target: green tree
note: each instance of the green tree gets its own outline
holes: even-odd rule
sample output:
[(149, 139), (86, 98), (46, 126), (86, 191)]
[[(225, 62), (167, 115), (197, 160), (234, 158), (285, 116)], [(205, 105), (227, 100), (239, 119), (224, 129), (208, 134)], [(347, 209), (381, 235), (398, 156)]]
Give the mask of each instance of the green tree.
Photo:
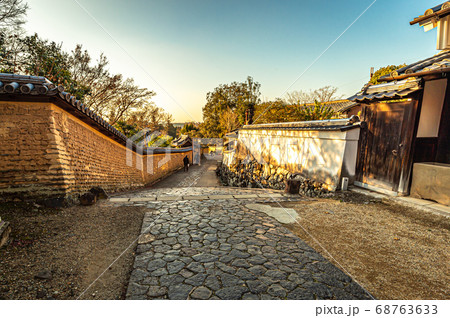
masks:
[(255, 108), (255, 115), (254, 113), (255, 124), (269, 123), (284, 122), (293, 121), (295, 117), (295, 113), (298, 108), (298, 105), (288, 105), (284, 100), (280, 99), (276, 99), (275, 101), (271, 101), (265, 102), (258, 104)]
[(139, 130), (136, 126), (136, 124), (128, 124), (126, 121), (120, 120), (114, 124), (114, 127), (125, 135), (129, 138), (130, 138), (139, 132)]
[(256, 108), (255, 115), (258, 123), (266, 123), (289, 122), (301, 121), (320, 120), (338, 118), (339, 114), (332, 109), (331, 107), (325, 106), (316, 100), (313, 106), (299, 105), (288, 105), (284, 100), (278, 99), (276, 100), (259, 104)]
[[(26, 36), (22, 34), (20, 28), (10, 28), (20, 24), (25, 14), (27, 7), (21, 0), (0, 0), (0, 72), (22, 74), (45, 77), (55, 84), (64, 86), (65, 91), (70, 93), (83, 102), (96, 113), (109, 121), (112, 125), (118, 124), (120, 129), (124, 124), (133, 125), (138, 129), (146, 128), (168, 132), (173, 121), (172, 116), (151, 102), (151, 98), (156, 95), (153, 91), (140, 87), (130, 78), (124, 79), (121, 74), (110, 74), (108, 67), (109, 62), (103, 54), (94, 62), (87, 50), (83, 49), (82, 45), (78, 45), (69, 53), (62, 49), (61, 44), (40, 38), (37, 34)], [(129, 127), (124, 127), (125, 131), (130, 131)], [(9, 5), (13, 6), (9, 9), (4, 9)]]
[(204, 136), (200, 133), (200, 126), (202, 126), (198, 124), (193, 122), (188, 122), (190, 123), (187, 123), (181, 128), (180, 133), (182, 135), (187, 135), (191, 137), (192, 138), (196, 137), (200, 137)]
[(171, 123), (169, 123), (167, 127), (167, 135), (172, 136), (170, 137), (176, 138), (177, 136), (177, 130), (175, 126)]
[(168, 135), (162, 135), (158, 136), (154, 136), (148, 143), (147, 146), (150, 147), (170, 147), (171, 143), (172, 142), (174, 138)]
[(163, 122), (164, 126), (164, 130), (165, 134), (174, 138), (176, 137), (176, 129), (173, 125), (174, 120), (172, 115), (168, 113), (163, 110), (164, 111)]
[(338, 113), (334, 111), (331, 107), (323, 105), (316, 100), (314, 105), (312, 106), (307, 106), (301, 107), (298, 111), (298, 117), (300, 121), (301, 121), (324, 120), (338, 117)]
[[(120, 76), (111, 76), (107, 68), (109, 63), (106, 57), (102, 53), (96, 63), (92, 63), (92, 59), (88, 51), (83, 49), (82, 45), (78, 44), (70, 53), (68, 57), (69, 70), (71, 74), (72, 82), (73, 86), (64, 88), (71, 92), (76, 92), (78, 98), (89, 104), (90, 108), (99, 113), (99, 104), (106, 104), (112, 98), (116, 96), (115, 92), (119, 86), (117, 84), (121, 83), (122, 77)], [(103, 93), (106, 88), (108, 94), (106, 99)], [(110, 85), (113, 83), (117, 85)]]
[(17, 34), (10, 34), (9, 36), (16, 44), (5, 49), (4, 59), (2, 59), (2, 68), (9, 72), (20, 73), (38, 76), (44, 76), (57, 85), (63, 85), (70, 88), (75, 87), (69, 68), (68, 54), (62, 50), (61, 45), (51, 41), (41, 39), (37, 34), (30, 36), (21, 37)]
[(406, 66), (406, 64), (403, 64), (399, 65), (390, 65), (383, 67), (380, 68), (375, 72), (374, 73), (369, 82), (369, 83), (377, 85), (375, 84), (385, 83), (383, 82), (379, 82), (378, 79), (383, 76), (386, 75), (390, 74), (394, 71), (405, 66)]
[(212, 91), (207, 94), (207, 102), (203, 109), (203, 127), (202, 131), (206, 134), (205, 137), (221, 137), (226, 133), (226, 129), (221, 124), (221, 119), (226, 111), (230, 110), (236, 114), (239, 124), (242, 125), (245, 123), (245, 112), (247, 108), (252, 108), (260, 102), (260, 84), (254, 81), (252, 77), (249, 76), (245, 82), (233, 82), (229, 84), (221, 84)]
[(156, 106), (156, 105), (150, 102), (151, 103), (146, 103), (140, 107), (134, 109), (127, 112), (126, 116), (123, 116), (127, 123), (136, 125), (137, 129), (140, 130), (147, 128), (152, 132), (158, 131), (167, 133), (169, 127), (173, 121), (172, 115), (166, 113), (164, 109)]

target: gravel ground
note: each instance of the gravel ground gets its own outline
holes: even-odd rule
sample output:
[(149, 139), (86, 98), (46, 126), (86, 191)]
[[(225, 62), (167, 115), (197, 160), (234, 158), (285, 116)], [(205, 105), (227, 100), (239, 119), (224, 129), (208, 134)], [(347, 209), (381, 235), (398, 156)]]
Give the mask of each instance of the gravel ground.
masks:
[[(32, 205), (16, 204), (0, 205), (0, 214), (4, 220), (10, 221), (12, 230), (8, 244), (0, 249), (0, 299), (76, 299), (114, 260), (139, 234), (142, 221), (146, 209), (142, 207), (106, 207), (102, 201), (93, 206), (87, 207), (77, 206), (65, 209), (46, 209)], [(134, 256), (135, 244), (80, 298), (85, 299), (124, 299), (126, 288)]]
[[(449, 264), (450, 220), (446, 217), (395, 204), (389, 201), (384, 202), (360, 194), (339, 194), (336, 199), (318, 199), (314, 201), (298, 203), (281, 202), (284, 207), (296, 209), (300, 217), (297, 224), (285, 225), (335, 265), (341, 264), (357, 281), (379, 299), (449, 299), (450, 293)], [(333, 258), (325, 252), (322, 247), (329, 251)]]

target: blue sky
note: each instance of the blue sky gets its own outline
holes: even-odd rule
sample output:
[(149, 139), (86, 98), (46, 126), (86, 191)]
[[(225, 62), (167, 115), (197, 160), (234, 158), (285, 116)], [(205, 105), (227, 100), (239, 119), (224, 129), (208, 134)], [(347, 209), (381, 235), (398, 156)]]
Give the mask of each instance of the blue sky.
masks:
[[(70, 50), (79, 42), (96, 58), (102, 52), (109, 58), (111, 72), (134, 78), (139, 85), (155, 91), (157, 95), (154, 99), (157, 105), (174, 115), (176, 121), (202, 120), (201, 110), (206, 100), (206, 94), (220, 84), (246, 80), (248, 74), (261, 84), (261, 92), (264, 99), (278, 98), (304, 71), (374, 0), (364, 0), (230, 1), (185, 0), (181, 1), (163, 0), (159, 1), (75, 0), (54, 1), (48, 0), (28, 0), (30, 8), (26, 30), (57, 42), (62, 42), (65, 49)], [(378, 0), (360, 18), (289, 90), (308, 90), (330, 85), (338, 87), (338, 93), (347, 96), (354, 94), (368, 81), (370, 66), (379, 67), (391, 64), (410, 63), (436, 54), (436, 29), (426, 33), (416, 25), (410, 26), (409, 21), (441, 2), (424, 0)], [(79, 4), (87, 10), (89, 14), (82, 9)]]

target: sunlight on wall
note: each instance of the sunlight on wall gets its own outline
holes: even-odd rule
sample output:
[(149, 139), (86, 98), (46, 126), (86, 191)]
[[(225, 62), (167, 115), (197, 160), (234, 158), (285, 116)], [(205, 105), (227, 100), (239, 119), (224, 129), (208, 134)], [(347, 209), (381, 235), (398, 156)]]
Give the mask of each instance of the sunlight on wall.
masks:
[[(347, 131), (333, 130), (326, 131), (286, 130), (281, 129), (253, 130), (247, 129), (239, 131), (238, 148), (233, 156), (233, 160), (242, 160), (250, 156), (262, 164), (269, 164), (282, 167), (293, 173), (298, 173), (306, 177), (329, 184), (333, 190), (338, 186), (340, 178), (344, 176), (352, 178), (354, 174), (356, 162), (356, 152), (359, 135), (359, 128)], [(233, 163), (231, 154), (226, 160), (228, 164)], [(344, 165), (348, 166), (343, 169)]]

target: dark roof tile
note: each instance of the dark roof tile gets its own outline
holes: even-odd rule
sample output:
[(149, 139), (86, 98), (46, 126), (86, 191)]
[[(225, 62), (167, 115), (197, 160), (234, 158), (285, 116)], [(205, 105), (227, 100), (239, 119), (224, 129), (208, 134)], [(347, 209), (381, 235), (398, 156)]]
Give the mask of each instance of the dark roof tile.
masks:
[(121, 133), (111, 126), (107, 127), (107, 122), (91, 110), (83, 105), (81, 101), (76, 99), (76, 97), (67, 92), (66, 93), (61, 85), (57, 87), (47, 79), (45, 77), (11, 74), (0, 73), (0, 94), (11, 94), (34, 95), (58, 96), (63, 100), (68, 103), (74, 108), (85, 114), (103, 127), (107, 128), (126, 141), (126, 136)]
[(450, 67), (450, 51), (442, 51), (437, 54), (433, 56), (408, 65), (397, 70), (392, 72), (391, 74), (380, 77), (379, 80), (380, 82), (385, 81), (392, 81), (395, 77), (404, 75), (409, 74), (419, 73), (436, 70), (444, 68)]
[(349, 118), (338, 119), (320, 120), (309, 121), (293, 122), (274, 123), (245, 125), (240, 129), (244, 130), (273, 130), (271, 129), (287, 130), (346, 130), (354, 128), (359, 127), (360, 122), (358, 116), (353, 115)]
[(425, 21), (432, 19), (436, 20), (440, 18), (444, 17), (450, 14), (450, 2), (448, 1), (431, 8), (426, 10), (424, 14), (416, 18), (409, 23), (413, 25), (417, 23), (422, 23)]
[(396, 82), (374, 85), (366, 85), (363, 90), (354, 95), (350, 97), (349, 96), (349, 100), (360, 102), (376, 100), (380, 100), (394, 98), (404, 98), (421, 89), (422, 89), (422, 80), (414, 78), (409, 78), (404, 80)]

